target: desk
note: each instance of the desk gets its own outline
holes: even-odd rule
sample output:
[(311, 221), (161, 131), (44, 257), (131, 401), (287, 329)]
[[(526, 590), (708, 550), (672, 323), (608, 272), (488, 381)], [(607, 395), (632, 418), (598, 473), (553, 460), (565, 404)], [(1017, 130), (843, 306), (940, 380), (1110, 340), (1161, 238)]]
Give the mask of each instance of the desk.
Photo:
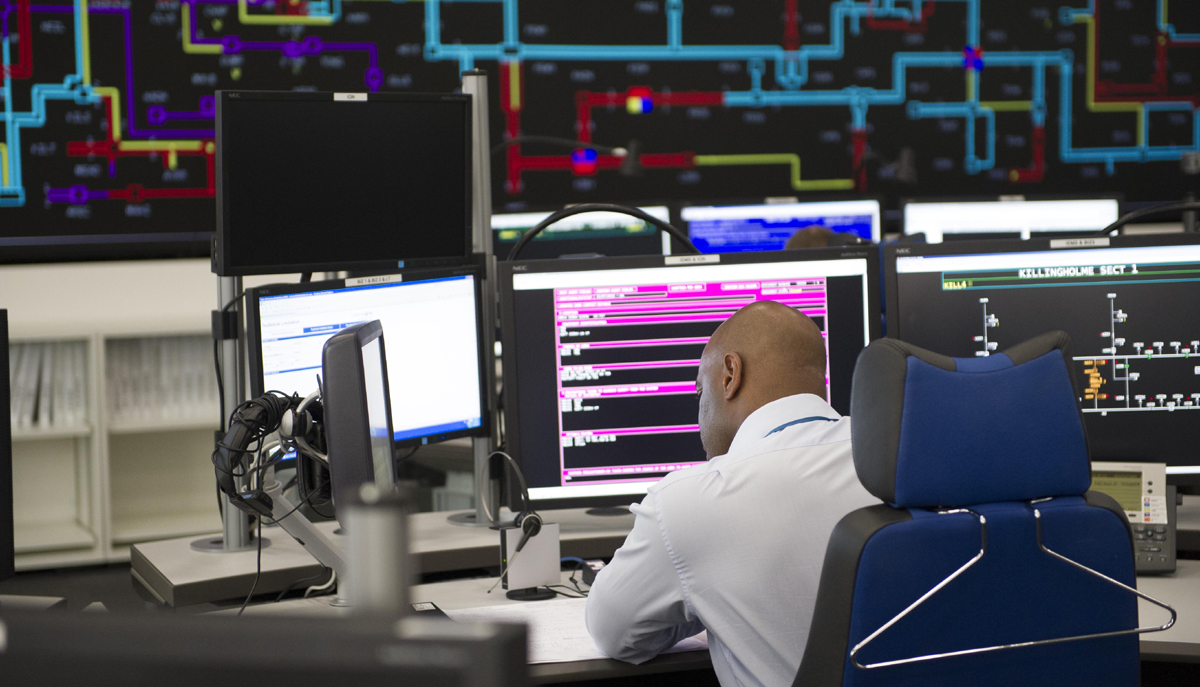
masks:
[[(611, 659), (604, 659), (552, 664), (536, 664), (530, 666), (531, 680), (537, 684), (545, 684), (695, 671), (711, 671), (712, 665), (707, 651), (694, 651), (660, 656), (640, 666), (636, 666)], [(431, 601), (444, 610), (525, 603), (506, 599), (503, 590), (498, 588), (490, 594), (486, 592), (495, 582), (495, 578), (466, 579), (413, 586), (410, 597), (413, 602)], [(330, 596), (248, 606), (243, 614), (276, 617), (318, 616), (323, 617), (346, 617), (353, 613), (351, 609), (330, 606)], [(223, 614), (237, 613), (237, 608), (216, 612)], [(561, 579), (565, 585), (570, 573), (564, 572)]]
[[(1144, 576), (1137, 579), (1138, 590), (1174, 607), (1178, 616), (1176, 624), (1167, 631), (1141, 635), (1141, 655), (1143, 660), (1175, 662), (1200, 663), (1200, 560), (1178, 560), (1176, 573), (1168, 576)], [(1139, 599), (1139, 614), (1142, 624), (1162, 624), (1168, 616), (1166, 611)]]
[[(1178, 572), (1171, 576), (1137, 578), (1140, 590), (1173, 606), (1179, 612), (1176, 625), (1165, 632), (1141, 635), (1141, 656), (1143, 661), (1200, 663), (1200, 561), (1180, 560)], [(529, 666), (534, 683), (543, 684), (689, 671), (712, 670), (707, 652), (688, 652), (661, 656), (639, 667), (609, 659)], [(495, 577), (416, 585), (410, 597), (414, 601), (432, 601), (445, 610), (493, 605), (520, 603), (509, 600), (498, 590), (489, 595), (486, 590), (495, 582)], [(330, 597), (249, 606), (244, 614), (275, 616), (313, 615), (331, 617), (349, 615), (350, 609), (329, 606)], [(1139, 613), (1143, 624), (1162, 624), (1167, 612), (1145, 602), (1140, 602)], [(564, 584), (570, 573), (563, 573)]]
[[(243, 597), (249, 592), (255, 575), (257, 552), (217, 553), (193, 551), (190, 546), (195, 536), (134, 545), (131, 549), (132, 576), (161, 603), (175, 607)], [(447, 521), (448, 511), (414, 514), (410, 519), (412, 550), (421, 573), (430, 573), (484, 568), (498, 565), (498, 533), (486, 528), (456, 526)], [(621, 546), (633, 525), (634, 515), (588, 516), (583, 508), (541, 511), (545, 521), (560, 523), (561, 555), (585, 558), (608, 558)], [(280, 592), (296, 580), (320, 574), (323, 570), (304, 549), (278, 527), (265, 527), (262, 534), (272, 543), (262, 551), (262, 573), (256, 593)], [(327, 536), (338, 537), (336, 521), (316, 524)]]
[(1182, 504), (1177, 507), (1177, 550), (1182, 551), (1200, 551), (1200, 496), (1185, 495), (1182, 499)]

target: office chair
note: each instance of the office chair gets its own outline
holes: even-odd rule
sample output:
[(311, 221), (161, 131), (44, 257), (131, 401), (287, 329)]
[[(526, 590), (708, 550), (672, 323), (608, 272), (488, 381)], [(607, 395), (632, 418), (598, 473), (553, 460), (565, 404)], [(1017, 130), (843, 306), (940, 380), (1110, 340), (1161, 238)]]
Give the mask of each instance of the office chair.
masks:
[[(1138, 685), (1140, 633), (1168, 628), (1174, 621), (1174, 610), (1136, 591), (1131, 531), (1125, 514), (1111, 497), (1087, 490), (1091, 481), (1087, 441), (1074, 385), (1069, 336), (1053, 331), (987, 357), (949, 358), (894, 340), (875, 340), (860, 354), (854, 374), (851, 403), (853, 458), (860, 481), (885, 503), (851, 512), (837, 524), (828, 544), (810, 634), (794, 685), (806, 687), (1017, 685)], [(1161, 627), (1138, 628), (1138, 596), (1170, 610), (1171, 620)]]

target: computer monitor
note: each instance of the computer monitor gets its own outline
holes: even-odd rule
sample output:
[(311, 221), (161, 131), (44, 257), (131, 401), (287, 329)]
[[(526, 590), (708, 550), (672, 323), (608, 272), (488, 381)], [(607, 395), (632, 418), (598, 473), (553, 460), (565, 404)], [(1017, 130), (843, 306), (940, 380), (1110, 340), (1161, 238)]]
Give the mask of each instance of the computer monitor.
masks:
[(216, 98), (216, 159), (217, 231), (213, 259), (214, 271), (222, 275), (272, 274), (326, 270), (384, 270), (431, 264), (462, 264), (471, 253), (471, 96), (459, 94), (408, 94), (218, 91)]
[(356, 494), (363, 484), (374, 484), (384, 492), (394, 487), (396, 479), (387, 366), (382, 325), (377, 319), (347, 327), (326, 340), (322, 354), (323, 388), (323, 415), (335, 503), (345, 503), (347, 495)]
[(1097, 232), (1119, 218), (1119, 202), (1114, 198), (1095, 199), (1035, 200), (995, 200), (908, 201), (903, 204), (903, 230), (906, 235), (923, 233), (928, 244), (961, 239), (1008, 239), (1050, 238)]
[[(548, 227), (523, 248), (519, 259), (549, 259), (580, 256), (622, 256), (663, 254), (663, 240), (657, 227), (633, 216), (611, 212), (590, 212), (568, 217)], [(493, 231), (493, 252), (498, 260), (507, 260), (512, 248), (526, 232), (551, 215), (551, 210), (493, 214), (491, 223)], [(639, 208), (657, 219), (670, 222), (670, 214), (667, 206), (648, 206)]]
[(322, 347), (331, 336), (353, 324), (373, 320), (382, 322), (388, 366), (393, 438), (400, 446), (427, 443), (463, 436), (486, 436), (489, 431), (485, 384), (479, 267), (468, 266), (439, 270), (409, 271), (402, 274), (308, 283), (266, 286), (247, 290), (247, 320), (252, 396), (271, 390), (306, 395), (317, 389), (317, 377), (322, 367)]
[(260, 687), (323, 687), (332, 684), (378, 687), (407, 684), (434, 687), (519, 687), (529, 684), (526, 662), (526, 627), (516, 624), (454, 622), (420, 617), (394, 618), (235, 617), (230, 615), (139, 614), (12, 612), (0, 615), (0, 672), (7, 685), (30, 685), (119, 684), (123, 687), (203, 687), (244, 684)]
[(781, 250), (796, 232), (809, 227), (823, 227), (838, 233), (849, 233), (875, 243), (880, 241), (881, 224), (880, 203), (876, 200), (849, 200), (844, 201), (685, 207), (680, 210), (680, 216), (693, 243), (702, 253), (722, 253)]
[[(14, 524), (14, 502), (12, 464), (11, 423), (0, 420), (0, 581), (10, 578), (15, 574)], [(10, 387), (9, 350), (7, 310), (0, 309), (0, 418), (10, 418)]]
[(987, 356), (1047, 331), (1062, 330), (1072, 337), (1075, 380), (1093, 460), (1167, 463), (1169, 476), (1200, 475), (1200, 319), (1200, 235), (1158, 236), (949, 243), (938, 245), (890, 245), (886, 247), (887, 335), (933, 351), (957, 357)]
[(879, 331), (877, 248), (856, 247), (701, 256), (650, 257), (504, 263), (500, 266), (506, 439), (509, 451), (521, 463), (532, 500), (542, 507), (629, 505), (666, 473), (705, 461), (698, 428), (695, 382), (702, 350), (715, 329), (741, 307), (758, 300), (776, 300), (810, 315), (825, 335), (828, 353), (827, 394), (834, 409), (848, 413), (852, 373), (859, 352)]

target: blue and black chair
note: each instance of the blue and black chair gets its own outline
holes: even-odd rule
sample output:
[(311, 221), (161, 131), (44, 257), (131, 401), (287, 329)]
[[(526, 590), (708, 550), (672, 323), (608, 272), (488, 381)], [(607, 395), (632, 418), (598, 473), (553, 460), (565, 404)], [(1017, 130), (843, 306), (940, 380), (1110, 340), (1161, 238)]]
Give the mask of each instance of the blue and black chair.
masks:
[[(874, 341), (860, 355), (854, 375), (851, 402), (853, 458), (860, 481), (885, 503), (851, 512), (837, 524), (828, 545), (810, 635), (794, 685), (802, 687), (850, 686), (1137, 685), (1139, 680), (1139, 633), (1171, 627), (1174, 610), (1136, 591), (1132, 539), (1126, 515), (1111, 497), (1090, 490), (1090, 460), (1066, 333), (1051, 332), (984, 358), (949, 358), (891, 339)], [(1138, 627), (1138, 596), (1170, 610), (1171, 620), (1161, 627)]]

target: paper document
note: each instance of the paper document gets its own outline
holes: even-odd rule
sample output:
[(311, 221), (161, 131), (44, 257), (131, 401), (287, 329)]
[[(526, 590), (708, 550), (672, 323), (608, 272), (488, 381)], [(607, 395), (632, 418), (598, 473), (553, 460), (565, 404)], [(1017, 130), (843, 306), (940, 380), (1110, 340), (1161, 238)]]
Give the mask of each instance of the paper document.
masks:
[[(586, 599), (562, 599), (445, 611), (453, 620), (492, 622), (525, 623), (528, 629), (528, 663), (556, 663), (606, 658), (596, 646), (586, 628), (584, 618)], [(680, 642), (663, 653), (702, 650), (707, 650), (707, 633), (701, 633)]]

